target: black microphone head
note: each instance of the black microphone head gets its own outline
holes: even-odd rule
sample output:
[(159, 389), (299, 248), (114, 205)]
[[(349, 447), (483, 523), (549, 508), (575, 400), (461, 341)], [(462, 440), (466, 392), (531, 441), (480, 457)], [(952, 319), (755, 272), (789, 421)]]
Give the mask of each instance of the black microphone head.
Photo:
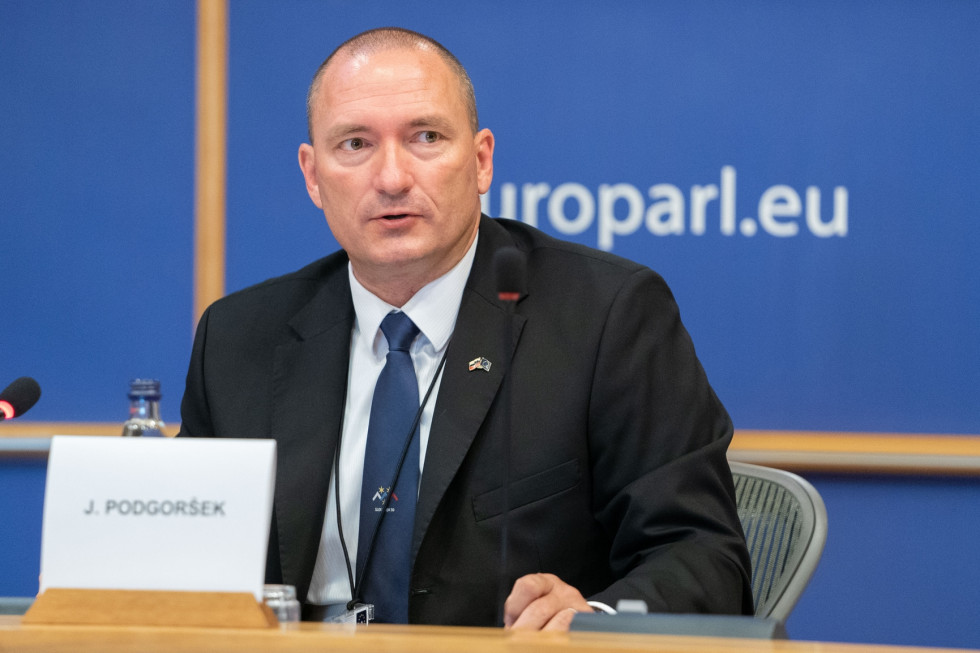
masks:
[(0, 394), (0, 419), (9, 419), (21, 415), (33, 407), (40, 397), (41, 389), (37, 381), (29, 377), (20, 377), (7, 386)]
[(526, 290), (526, 256), (516, 248), (508, 247), (497, 251), (494, 256), (494, 268), (498, 297), (505, 301), (517, 301)]

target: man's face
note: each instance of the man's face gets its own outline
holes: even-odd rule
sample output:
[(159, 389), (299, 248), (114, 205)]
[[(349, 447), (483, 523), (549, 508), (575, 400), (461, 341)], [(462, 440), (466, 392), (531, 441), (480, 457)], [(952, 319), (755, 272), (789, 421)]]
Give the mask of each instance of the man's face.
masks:
[(471, 244), (478, 227), (480, 211), (479, 194), (488, 191), (492, 175), (493, 135), (486, 129), (474, 135), (456, 77), (436, 53), (411, 49), (396, 49), (363, 56), (338, 58), (324, 72), (312, 111), (313, 143), (300, 146), (299, 159), (311, 200), (323, 210), (332, 233), (350, 257), (356, 277), (371, 290), (390, 280), (415, 283), (414, 291), (453, 268)]

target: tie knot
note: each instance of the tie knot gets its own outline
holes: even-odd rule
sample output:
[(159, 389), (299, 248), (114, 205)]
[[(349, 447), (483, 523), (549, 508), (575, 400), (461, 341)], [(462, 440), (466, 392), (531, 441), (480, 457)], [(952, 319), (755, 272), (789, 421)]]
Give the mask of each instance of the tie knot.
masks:
[(387, 340), (390, 351), (408, 351), (411, 344), (419, 332), (418, 328), (405, 313), (401, 312), (389, 313), (383, 320), (381, 324), (381, 329)]

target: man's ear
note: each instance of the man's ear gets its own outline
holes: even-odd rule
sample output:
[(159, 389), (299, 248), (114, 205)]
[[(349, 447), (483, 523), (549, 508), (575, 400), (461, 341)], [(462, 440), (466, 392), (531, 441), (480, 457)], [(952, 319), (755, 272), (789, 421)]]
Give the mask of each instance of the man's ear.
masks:
[(315, 171), (315, 154), (314, 149), (309, 143), (304, 143), (299, 146), (298, 157), (299, 164), (304, 177), (307, 191), (310, 198), (316, 206), (322, 210), (322, 206)]
[(494, 138), (492, 132), (488, 129), (482, 129), (475, 136), (475, 144), (477, 164), (477, 176), (479, 193), (484, 194), (489, 190), (493, 175), (493, 164)]

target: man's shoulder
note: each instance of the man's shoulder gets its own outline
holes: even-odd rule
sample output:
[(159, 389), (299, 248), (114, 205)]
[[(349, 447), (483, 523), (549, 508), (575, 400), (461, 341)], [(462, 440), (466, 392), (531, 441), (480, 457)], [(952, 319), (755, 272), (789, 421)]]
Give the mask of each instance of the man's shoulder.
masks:
[(528, 259), (529, 268), (556, 275), (575, 274), (587, 274), (621, 278), (644, 272), (660, 277), (648, 267), (639, 263), (611, 253), (595, 249), (581, 244), (563, 240), (548, 234), (535, 227), (513, 219), (490, 218), (488, 222), (503, 229), (513, 241), (513, 245), (525, 253)]
[(306, 265), (298, 270), (274, 277), (233, 292), (218, 300), (212, 306), (213, 310), (235, 313), (247, 310), (251, 314), (267, 312), (280, 313), (303, 306), (325, 287), (339, 281), (346, 281), (348, 259), (345, 252), (339, 251)]
[[(486, 247), (480, 260), (483, 272), (493, 269), (492, 256), (502, 247), (516, 247), (526, 255), (528, 300), (525, 307), (544, 306), (548, 310), (558, 310), (559, 306), (572, 310), (579, 310), (587, 303), (591, 310), (601, 311), (618, 300), (637, 301), (663, 312), (675, 301), (667, 282), (656, 272), (647, 266), (614, 254), (557, 238), (529, 225), (515, 220), (484, 217), (479, 247)], [(492, 300), (496, 293), (490, 274), (484, 274), (482, 279), (471, 277), (470, 288)]]

